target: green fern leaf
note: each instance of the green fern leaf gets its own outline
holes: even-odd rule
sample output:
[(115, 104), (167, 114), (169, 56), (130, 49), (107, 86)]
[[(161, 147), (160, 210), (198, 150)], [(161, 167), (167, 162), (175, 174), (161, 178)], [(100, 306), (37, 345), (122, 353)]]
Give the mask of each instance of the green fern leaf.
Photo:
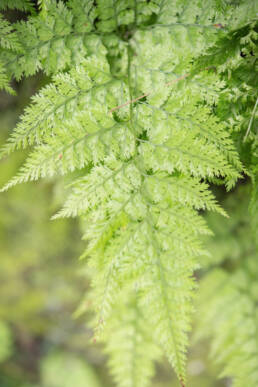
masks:
[[(182, 386), (186, 384), (186, 354), (193, 307), (192, 301), (195, 287), (194, 272), (200, 265), (200, 257), (208, 255), (201, 243), (200, 235), (211, 233), (198, 212), (207, 210), (226, 215), (209, 189), (208, 181), (223, 182), (229, 190), (241, 176), (243, 168), (227, 126), (215, 112), (226, 83), (208, 65), (196, 72), (194, 63), (201, 54), (212, 48), (226, 31), (213, 24), (215, 20), (223, 23), (232, 16), (233, 9), (226, 7), (222, 15), (212, 1), (203, 7), (199, 2), (155, 0), (149, 2), (112, 0), (105, 1), (69, 0), (66, 5), (62, 2), (46, 2), (40, 14), (13, 26), (22, 48), (20, 53), (4, 50), (0, 55), (4, 75), (18, 79), (42, 70), (53, 78), (33, 99), (1, 153), (2, 158), (17, 149), (34, 146), (20, 172), (4, 186), (3, 191), (21, 182), (78, 171), (79, 177), (72, 179), (69, 195), (63, 208), (56, 216), (82, 216), (85, 226), (84, 238), (89, 242), (84, 257), (90, 257), (89, 264), (94, 273), (92, 295), (111, 359), (111, 368), (120, 386), (147, 386), (152, 374), (157, 345), (161, 345), (176, 372)], [(154, 351), (141, 360), (141, 343)], [(123, 310), (123, 317), (118, 321), (117, 316)], [(123, 297), (126, 304), (119, 309)]]

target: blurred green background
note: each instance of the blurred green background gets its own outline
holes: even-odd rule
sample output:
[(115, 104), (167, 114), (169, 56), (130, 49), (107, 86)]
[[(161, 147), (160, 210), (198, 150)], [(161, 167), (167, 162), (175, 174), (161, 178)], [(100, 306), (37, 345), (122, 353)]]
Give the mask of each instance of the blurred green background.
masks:
[[(48, 180), (20, 185), (1, 195), (0, 202), (0, 387), (110, 387), (114, 385), (108, 373), (105, 356), (100, 345), (93, 343), (91, 330), (87, 324), (87, 314), (77, 318), (75, 313), (89, 287), (85, 262), (77, 259), (83, 251), (84, 244), (81, 240), (80, 225), (74, 219), (51, 221), (50, 217), (60, 208), (65, 192), (65, 181), (61, 178), (59, 182)], [(208, 220), (217, 235), (216, 239), (206, 241), (213, 257), (209, 265), (221, 265), (226, 258), (238, 259), (247, 238), (246, 228), (248, 224), (247, 214), (248, 196), (245, 189), (239, 193), (233, 192), (225, 202), (225, 190), (219, 189), (217, 194), (222, 202), (224, 201), (231, 217), (229, 222), (216, 215), (209, 215)], [(0, 94), (0, 144), (4, 143), (30, 98), (46, 81), (39, 75), (15, 85), (18, 96), (14, 97), (4, 93)], [(209, 357), (209, 342), (192, 343), (188, 363), (189, 387), (216, 387), (231, 386), (230, 380), (215, 380), (220, 371)], [(152, 387), (174, 387), (179, 385), (172, 370), (165, 360), (157, 366), (157, 374), (153, 381)], [(25, 152), (16, 152), (7, 159), (1, 161), (0, 184), (6, 182), (17, 170), (25, 158)], [(240, 199), (243, 204), (240, 211), (236, 213), (235, 205)]]

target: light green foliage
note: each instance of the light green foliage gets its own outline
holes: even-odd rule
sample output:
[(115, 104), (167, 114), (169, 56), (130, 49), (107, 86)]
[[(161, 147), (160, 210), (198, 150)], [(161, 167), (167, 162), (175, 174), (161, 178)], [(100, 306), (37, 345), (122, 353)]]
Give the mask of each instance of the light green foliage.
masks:
[[(233, 17), (229, 23), (229, 31), (223, 36), (211, 47), (207, 51), (204, 55), (198, 58), (196, 70), (198, 71), (212, 61), (221, 77), (225, 82), (225, 86), (219, 97), (217, 109), (217, 113), (226, 124), (233, 137), (241, 159), (244, 163), (246, 171), (251, 177), (252, 182), (251, 199), (249, 207), (249, 211), (250, 215), (248, 219), (251, 226), (250, 230), (246, 229), (247, 234), (242, 239), (248, 241), (249, 237), (257, 247), (258, 235), (258, 209), (257, 205), (258, 201), (257, 189), (258, 171), (258, 144), (257, 117), (258, 107), (257, 90), (258, 84), (257, 79), (257, 36), (258, 38), (257, 19), (258, 11), (257, 2), (252, 0), (244, 2), (239, 7), (239, 17)], [(223, 250), (214, 249), (215, 260), (222, 260), (226, 251), (234, 256), (239, 258), (239, 254), (242, 250), (233, 235), (231, 231), (234, 230), (236, 219), (240, 222), (240, 218), (245, 216), (243, 211), (239, 211), (234, 218), (229, 221), (229, 231), (227, 234), (227, 241), (219, 246), (223, 246)], [(216, 229), (217, 240), (220, 237), (221, 229)]]
[(33, 4), (32, 6), (32, 1), (28, 0), (1, 0), (0, 7), (1, 10), (13, 9), (17, 10), (30, 12), (33, 13), (34, 11)]
[[(120, 294), (118, 299), (114, 306), (114, 312), (105, 329), (108, 338), (106, 351), (109, 356), (108, 364), (111, 372), (114, 376), (114, 378), (118, 385), (122, 387), (145, 387), (149, 385), (149, 379), (154, 375), (154, 366), (153, 361), (159, 359), (161, 352), (159, 348), (153, 341), (151, 328), (148, 324), (139, 304), (139, 298), (136, 290), (130, 295), (130, 290), (126, 289)], [(101, 320), (99, 330), (103, 322)]]
[[(211, 350), (211, 354), (217, 361), (224, 366), (220, 376), (228, 376), (233, 377), (235, 387), (241, 387), (245, 385), (255, 386), (258, 382), (257, 366), (258, 358), (258, 347), (257, 343), (258, 339), (257, 329), (258, 321), (257, 298), (258, 291), (257, 284), (257, 257), (246, 260), (245, 266), (236, 271), (234, 275), (225, 273), (222, 269), (213, 270), (211, 274), (206, 276), (201, 288), (204, 299), (200, 301), (206, 305), (200, 312), (202, 319), (201, 330), (206, 333), (209, 332), (216, 338), (213, 342)], [(207, 302), (209, 302), (209, 310), (207, 314)]]
[(94, 372), (91, 368), (86, 362), (81, 359), (76, 358), (76, 356), (71, 355), (64, 352), (57, 352), (49, 355), (42, 361), (41, 366), (41, 382), (42, 387), (71, 387), (69, 386), (83, 387), (87, 386), (94, 387), (100, 387), (97, 377)]
[[(63, 220), (49, 222), (50, 215), (59, 207), (64, 188), (63, 184), (46, 180), (38, 185), (30, 184), (18, 186), (0, 198), (0, 260), (1, 264), (0, 277), (0, 292), (1, 296), (0, 311), (0, 359), (0, 387), (45, 387), (41, 381), (44, 376), (39, 374), (40, 363), (45, 360), (52, 348), (59, 349), (66, 348), (71, 358), (69, 373), (73, 372), (72, 368), (78, 368), (78, 362), (74, 360), (73, 352), (80, 359), (79, 363), (85, 370), (84, 363), (89, 363), (89, 367), (95, 368), (96, 350), (89, 340), (90, 331), (85, 326), (84, 318), (73, 320), (71, 316), (81, 299), (81, 294), (88, 289), (88, 282), (84, 275), (84, 263), (78, 266), (77, 258), (81, 250), (80, 235), (77, 221)], [(35, 87), (35, 78), (23, 82), (19, 89), (19, 103), (15, 97), (0, 94), (0, 105), (6, 107), (1, 112), (1, 139), (2, 143), (17, 120), (21, 109), (20, 104), (24, 104)], [(0, 182), (2, 185), (13, 173), (24, 160), (25, 154), (18, 151), (13, 158), (2, 160)], [(63, 385), (61, 371), (56, 377), (56, 384)], [(110, 386), (109, 381), (104, 380), (103, 386)], [(97, 363), (97, 373), (102, 373)]]
[[(0, 15), (0, 48), (3, 53), (10, 52), (16, 52), (14, 53), (21, 51), (21, 45), (19, 44), (18, 35), (16, 31), (13, 31), (13, 27), (12, 26), (8, 21), (3, 18), (1, 14)], [(12, 94), (14, 93), (12, 89), (9, 84), (9, 79), (5, 65), (4, 60), (3, 62), (0, 58), (0, 85), (1, 89), (3, 89)]]
[[(63, 220), (56, 222), (49, 222), (49, 217), (60, 205), (60, 198), (64, 189), (62, 184), (55, 182), (55, 188), (49, 179), (39, 185), (27, 185), (16, 187), (6, 195), (2, 195), (0, 202), (0, 232), (1, 250), (0, 291), (1, 295), (0, 312), (0, 319), (8, 322), (15, 331), (24, 332), (31, 336), (50, 335), (56, 324), (65, 326), (69, 325), (64, 315), (64, 311), (72, 314), (81, 297), (81, 292), (85, 290), (84, 278), (81, 282), (74, 264), (76, 264), (76, 258), (80, 252), (80, 243), (79, 228), (76, 221), (70, 222)], [(9, 99), (10, 107), (6, 106), (5, 110), (1, 112), (1, 143), (6, 138), (8, 133), (17, 120), (20, 110), (12, 103), (14, 96)], [(24, 161), (25, 155), (18, 151), (13, 158), (1, 160), (1, 168), (0, 185), (10, 178), (19, 165)], [(22, 98), (22, 104), (28, 98), (27, 94), (32, 90), (26, 91), (32, 80), (20, 87), (19, 94)], [(1, 95), (1, 106), (8, 101), (7, 95)], [(32, 84), (32, 89), (36, 86)]]
[(238, 15), (231, 18), (228, 25), (228, 30), (226, 34), (222, 34), (221, 38), (200, 57), (196, 63), (196, 71), (199, 72), (201, 68), (207, 66), (212, 62), (216, 69), (225, 83), (225, 86), (220, 94), (217, 109), (218, 114), (228, 126), (228, 130), (232, 132), (240, 155), (253, 179), (253, 196), (256, 196), (258, 171), (257, 169), (258, 161), (258, 152), (257, 121), (258, 103), (257, 90), (258, 84), (257, 79), (257, 42), (258, 34), (257, 23), (258, 7), (256, 1), (251, 0), (244, 2), (239, 6)]
[[(25, 111), (12, 135), (2, 149), (2, 157), (17, 149), (34, 146), (25, 163), (16, 176), (4, 186), (3, 191), (19, 183), (57, 175), (64, 175), (79, 169), (79, 177), (72, 177), (70, 192), (63, 208), (55, 217), (81, 216), (85, 224), (84, 238), (89, 242), (84, 257), (90, 257), (89, 265), (94, 273), (92, 298), (97, 320), (96, 336), (106, 341), (110, 359), (111, 370), (120, 386), (147, 386), (153, 373), (153, 361), (158, 355), (157, 345), (161, 346), (177, 375), (182, 387), (186, 385), (186, 354), (191, 323), (193, 292), (196, 286), (193, 274), (200, 265), (200, 256), (207, 256), (199, 235), (211, 233), (198, 212), (207, 210), (226, 215), (209, 189), (209, 182), (224, 183), (229, 191), (241, 176), (243, 168), (223, 115), (219, 110), (223, 93), (228, 88), (224, 78), (214, 71), (214, 61), (201, 58), (199, 67), (198, 58), (232, 35), (231, 19), (238, 21), (240, 11), (244, 13), (246, 24), (250, 23), (248, 9), (244, 11), (242, 6), (225, 4), (221, 1), (199, 2), (159, 0), (147, 1), (100, 0), (96, 2), (85, 0), (71, 0), (66, 5), (62, 2), (43, 2), (41, 12), (25, 21), (18, 22), (13, 27), (21, 47), (21, 53), (2, 48), (0, 58), (7, 75), (19, 79), (41, 70), (52, 77), (51, 82), (32, 98), (32, 103)], [(143, 357), (143, 348), (150, 352)]]
[[(227, 205), (229, 213), (233, 215), (230, 227), (228, 227), (217, 219), (210, 219), (214, 229), (220, 228), (216, 242), (216, 247), (211, 246), (211, 251), (215, 250), (219, 260), (223, 262), (223, 267), (214, 268), (208, 272), (201, 282), (199, 299), (197, 304), (198, 334), (200, 338), (212, 336), (211, 356), (224, 368), (220, 376), (229, 376), (233, 378), (233, 387), (256, 386), (258, 382), (257, 366), (258, 362), (258, 334), (257, 330), (258, 324), (258, 288), (257, 251), (252, 235), (247, 208), (248, 203), (246, 199), (247, 187), (243, 186), (239, 189), (234, 199), (230, 198)], [(257, 211), (253, 216), (257, 218)]]
[(2, 362), (4, 361), (11, 355), (12, 351), (12, 346), (13, 342), (11, 331), (9, 327), (5, 322), (0, 320), (0, 344), (1, 342), (0, 349), (0, 362)]

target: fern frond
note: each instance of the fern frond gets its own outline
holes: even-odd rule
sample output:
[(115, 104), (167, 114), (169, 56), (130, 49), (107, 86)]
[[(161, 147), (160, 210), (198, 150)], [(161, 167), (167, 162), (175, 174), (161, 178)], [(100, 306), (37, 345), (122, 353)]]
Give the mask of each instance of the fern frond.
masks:
[(26, 12), (30, 12), (32, 13), (35, 11), (32, 4), (32, 1), (28, 0), (1, 0), (0, 7), (1, 10), (11, 9), (15, 9)]
[(47, 18), (37, 16), (29, 18), (28, 22), (22, 21), (17, 23), (13, 26), (19, 38), (19, 42), (22, 47), (23, 52), (20, 54), (8, 53), (6, 52), (0, 55), (0, 59), (5, 63), (9, 74), (20, 80), (23, 75), (27, 76), (35, 74), (38, 70), (43, 70), (47, 75), (52, 74), (65, 69), (69, 66), (81, 63), (88, 53), (92, 52), (92, 46), (98, 46), (99, 53), (104, 50), (97, 35), (90, 35), (91, 29), (88, 28), (87, 18), (84, 22), (84, 29), (77, 32), (73, 30), (73, 26), (77, 24), (77, 14), (74, 14), (61, 2), (51, 2), (48, 8), (47, 14)]
[[(218, 108), (218, 112), (222, 119), (227, 122), (230, 129), (235, 131), (244, 130), (245, 136), (243, 134), (244, 142), (246, 139), (246, 134), (257, 98), (257, 65), (256, 61), (257, 53), (257, 5), (255, 1), (244, 2), (236, 9), (237, 17), (232, 18), (227, 33), (215, 42), (215, 45), (210, 47), (205, 54), (200, 56), (196, 62), (196, 71), (198, 71), (212, 61), (217, 71), (225, 81), (224, 89), (220, 96)], [(250, 141), (253, 140), (254, 133), (250, 132)], [(232, 108), (234, 105), (234, 113), (232, 116)], [(225, 52), (229, 53), (225, 58)], [(230, 73), (230, 77), (224, 76)]]
[[(256, 256), (247, 258), (246, 264), (232, 275), (217, 269), (207, 276), (203, 282), (201, 289), (202, 298), (200, 302), (203, 308), (198, 311), (202, 316), (200, 329), (208, 335), (209, 333), (214, 337), (211, 351), (211, 355), (219, 364), (224, 366), (220, 377), (228, 376), (232, 377), (234, 381), (234, 387), (240, 387), (247, 385), (251, 387), (255, 387), (258, 382), (257, 364), (258, 362), (258, 335), (257, 328), (258, 324), (257, 293), (257, 280), (258, 278)], [(209, 303), (209, 310), (207, 310), (207, 299)]]
[[(89, 258), (89, 265), (95, 273), (92, 294), (112, 361), (112, 369), (120, 386), (146, 386), (153, 370), (157, 342), (161, 344), (183, 387), (186, 380), (186, 353), (193, 306), (192, 300), (195, 287), (194, 272), (199, 266), (201, 256), (208, 257), (199, 236), (211, 232), (198, 212), (207, 210), (226, 215), (209, 189), (208, 181), (223, 181), (230, 190), (241, 175), (243, 167), (227, 127), (215, 113), (226, 82), (208, 66), (194, 73), (194, 62), (198, 56), (216, 43), (225, 31), (213, 25), (214, 20), (222, 23), (233, 14), (228, 7), (222, 16), (212, 2), (203, 5), (199, 2), (155, 0), (149, 2), (113, 0), (102, 1), (70, 0), (65, 6), (63, 2), (47, 2), (47, 11), (14, 26), (23, 50), (20, 54), (4, 51), (0, 58), (4, 65), (8, 65), (8, 76), (14, 75), (18, 79), (42, 69), (54, 79), (33, 99), (1, 153), (4, 156), (17, 149), (35, 145), (21, 171), (2, 189), (5, 190), (18, 183), (59, 174), (64, 175), (80, 169), (80, 177), (72, 180), (71, 191), (63, 208), (56, 216), (82, 216), (85, 227), (84, 238), (89, 242), (84, 256)], [(154, 351), (142, 359), (141, 342)], [(123, 324), (114, 332), (120, 320)], [(123, 313), (119, 321), (116, 316)]]
[(15, 95), (15, 92), (11, 87), (9, 83), (9, 79), (7, 75), (3, 64), (0, 61), (0, 87), (7, 92), (11, 94)]
[[(84, 115), (80, 113), (83, 105), (89, 110), (90, 103), (92, 111), (88, 119), (97, 126), (98, 121), (103, 124), (109, 124), (113, 121), (112, 117), (108, 117), (106, 109), (106, 117), (100, 112), (101, 103), (107, 103), (108, 97), (106, 88), (112, 79), (106, 62), (102, 62), (96, 57), (92, 57), (83, 64), (83, 66), (79, 66), (74, 69), (68, 74), (59, 74), (55, 76), (52, 84), (45, 87), (37, 96), (33, 97), (33, 104), (26, 109), (21, 121), (7, 143), (2, 149), (1, 156), (8, 154), (16, 149), (23, 148), (36, 142), (38, 144), (45, 142), (46, 138), (55, 134), (55, 127), (63, 126), (66, 122), (72, 124), (71, 115), (72, 112), (74, 119), (79, 112), (82, 117)], [(114, 85), (110, 84), (110, 90), (114, 93), (120, 94), (121, 83), (117, 81)], [(85, 119), (87, 125), (87, 112), (84, 116), (81, 120)], [(84, 123), (79, 120), (78, 126)], [(65, 132), (69, 136), (69, 128)]]
[(18, 35), (13, 29), (13, 27), (7, 20), (6, 21), (0, 13), (0, 46), (1, 48), (11, 50), (18, 51), (22, 48), (18, 40)]
[[(135, 295), (125, 291), (120, 298), (118, 304), (114, 306), (114, 312), (112, 317), (109, 321), (106, 328), (106, 335), (109, 335), (106, 352), (109, 356), (108, 364), (111, 372), (114, 376), (114, 379), (119, 386), (124, 387), (145, 387), (149, 386), (150, 380), (154, 373), (154, 360), (158, 360), (161, 354), (161, 350), (153, 341), (152, 332), (140, 306), (137, 291), (134, 291)], [(124, 300), (128, 301), (124, 305)]]
[[(253, 387), (257, 384), (258, 333), (257, 328), (258, 317), (257, 300), (257, 280), (258, 280), (256, 243), (253, 238), (250, 217), (257, 222), (257, 213), (248, 213), (248, 193), (251, 187), (247, 184), (239, 187), (224, 203), (231, 215), (229, 223), (223, 222), (211, 213), (207, 220), (209, 225), (217, 235), (216, 241), (207, 240), (209, 248), (214, 258), (210, 262), (209, 271), (201, 277), (199, 296), (197, 300), (197, 328), (196, 338), (211, 338), (211, 358), (218, 363), (222, 371), (219, 376), (232, 378), (234, 387), (238, 387), (246, 385)], [(213, 267), (219, 263), (220, 267)]]
[[(2, 53), (6, 53), (7, 52), (11, 53), (13, 52), (17, 53), (22, 51), (22, 47), (19, 42), (18, 35), (16, 31), (14, 31), (13, 27), (0, 13), (0, 58)], [(0, 59), (0, 89), (3, 89), (11, 94), (15, 94), (13, 90), (10, 86), (10, 78), (6, 67), (4, 61)]]

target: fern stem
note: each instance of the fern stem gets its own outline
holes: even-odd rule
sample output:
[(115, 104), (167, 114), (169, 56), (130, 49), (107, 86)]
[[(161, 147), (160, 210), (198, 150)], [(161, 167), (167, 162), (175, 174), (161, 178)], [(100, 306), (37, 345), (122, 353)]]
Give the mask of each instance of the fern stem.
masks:
[[(164, 268), (160, 257), (160, 253), (159, 244), (157, 239), (155, 235), (155, 232), (153, 224), (153, 219), (151, 214), (149, 210), (148, 209), (149, 219), (147, 219), (147, 221), (151, 230), (152, 237), (152, 241), (154, 244), (157, 255), (157, 262), (156, 264), (160, 279), (161, 279), (161, 293), (162, 293), (165, 306), (167, 313), (167, 317), (170, 324), (169, 325), (171, 336), (174, 344), (175, 352), (175, 356), (178, 368), (179, 374), (178, 376), (179, 378), (180, 383), (182, 387), (185, 387), (181, 370), (181, 363), (177, 350), (177, 342), (175, 332), (174, 334), (173, 324), (169, 311), (169, 303), (166, 290), (167, 285), (168, 287), (164, 272)], [(148, 207), (149, 209), (149, 205), (147, 205)]]
[(181, 26), (186, 28), (193, 27), (204, 29), (226, 29), (226, 27), (224, 26), (218, 27), (214, 24), (210, 25), (204, 25), (192, 23), (171, 23), (169, 24), (157, 24), (145, 27), (142, 27), (142, 29), (147, 30), (153, 29), (157, 27), (161, 27), (165, 28), (172, 27)]
[[(149, 96), (152, 92), (152, 91), (145, 93), (138, 97), (130, 100), (125, 103), (115, 107), (109, 110), (109, 113), (111, 113), (122, 108), (132, 104), (144, 98), (145, 97)], [(181, 80), (186, 78), (187, 77), (191, 75), (189, 74), (185, 74), (174, 80), (165, 84), (167, 85), (165, 86), (169, 86)], [(129, 90), (130, 91), (130, 88), (129, 86)], [(131, 93), (129, 92), (129, 94)]]
[(248, 127), (247, 131), (244, 137), (243, 142), (245, 142), (249, 134), (252, 124), (256, 111), (257, 106), (258, 102), (258, 98), (257, 97), (256, 101), (252, 114)]
[[(127, 46), (127, 56), (128, 64), (127, 71), (128, 83), (129, 91), (130, 101), (132, 101), (132, 96), (131, 79), (131, 54), (130, 50), (131, 50), (129, 43)], [(132, 103), (130, 103), (130, 121), (132, 125), (132, 116), (133, 114)]]

